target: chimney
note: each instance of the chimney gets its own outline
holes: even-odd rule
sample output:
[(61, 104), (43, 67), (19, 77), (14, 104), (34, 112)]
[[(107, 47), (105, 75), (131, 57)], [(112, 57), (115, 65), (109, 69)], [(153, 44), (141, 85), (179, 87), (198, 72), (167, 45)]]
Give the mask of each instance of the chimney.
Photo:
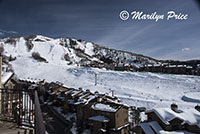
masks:
[(196, 105), (195, 108), (196, 110), (200, 112), (200, 105)]
[(172, 104), (171, 105), (171, 110), (175, 111), (173, 112), (178, 112), (178, 105), (174, 103)]

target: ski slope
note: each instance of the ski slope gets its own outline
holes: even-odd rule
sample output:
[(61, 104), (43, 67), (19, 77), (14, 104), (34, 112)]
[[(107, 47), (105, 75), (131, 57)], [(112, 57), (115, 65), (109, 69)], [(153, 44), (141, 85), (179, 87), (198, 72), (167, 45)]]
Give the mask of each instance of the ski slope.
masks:
[[(4, 40), (0, 41), (4, 48), (4, 55), (16, 57), (16, 60), (10, 62), (14, 71), (19, 78), (24, 79), (41, 80), (45, 79), (46, 81), (51, 82), (59, 81), (68, 87), (88, 89), (93, 92), (97, 91), (100, 93), (106, 93), (110, 95), (112, 91), (114, 91), (114, 95), (118, 97), (122, 102), (131, 106), (144, 106), (148, 108), (164, 107), (168, 107), (172, 103), (177, 103), (181, 107), (194, 107), (199, 101), (196, 94), (200, 94), (200, 76), (182, 75), (176, 75), (164, 74), (141, 72), (128, 72), (112, 71), (103, 69), (89, 68), (84, 68), (74, 64), (69, 65), (69, 61), (64, 60), (63, 56), (67, 53), (74, 62), (78, 62), (81, 60), (79, 58), (72, 48), (66, 47), (59, 45), (62, 41), (61, 39), (53, 39), (46, 37), (41, 36), (37, 36), (32, 42), (35, 46), (29, 51), (27, 50), (26, 41), (22, 37), (17, 40), (15, 44), (6, 44)], [(93, 48), (91, 43), (82, 44), (78, 43), (76, 47), (80, 47), (80, 49), (85, 51), (89, 56), (93, 55)], [(32, 56), (31, 56), (33, 52), (37, 52), (44, 58), (49, 62), (47, 63), (35, 61)], [(97, 74), (97, 85), (95, 85), (95, 74)], [(89, 57), (93, 60), (98, 60), (93, 57)], [(40, 39), (41, 41), (36, 41), (36, 39)]]
[[(89, 89), (93, 92), (97, 91), (101, 93), (107, 93), (111, 96), (111, 90), (114, 90), (114, 95), (120, 98), (123, 103), (133, 106), (144, 106), (148, 108), (159, 107), (168, 107), (172, 103), (177, 103), (181, 107), (194, 107), (197, 102), (190, 102), (181, 98), (189, 93), (196, 92), (200, 92), (200, 76), (180, 75), (161, 74), (142, 72), (130, 72), (112, 71), (100, 69), (88, 68), (84, 68), (75, 66), (59, 65), (51, 63), (46, 63), (38, 62), (33, 59), (29, 57), (18, 57), (17, 60), (12, 62), (13, 68), (18, 77), (24, 79), (30, 79), (40, 80), (44, 79), (49, 82), (59, 81), (68, 87), (78, 88), (81, 87), (84, 89)], [(95, 74), (97, 74), (97, 84), (95, 87)]]

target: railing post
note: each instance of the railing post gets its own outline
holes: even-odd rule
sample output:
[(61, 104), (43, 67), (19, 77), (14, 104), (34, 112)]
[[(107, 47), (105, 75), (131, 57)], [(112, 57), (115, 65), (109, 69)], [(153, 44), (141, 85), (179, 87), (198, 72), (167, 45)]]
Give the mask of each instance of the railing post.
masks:
[(45, 127), (43, 122), (43, 118), (40, 106), (38, 95), (37, 90), (35, 90), (35, 134), (45, 134)]

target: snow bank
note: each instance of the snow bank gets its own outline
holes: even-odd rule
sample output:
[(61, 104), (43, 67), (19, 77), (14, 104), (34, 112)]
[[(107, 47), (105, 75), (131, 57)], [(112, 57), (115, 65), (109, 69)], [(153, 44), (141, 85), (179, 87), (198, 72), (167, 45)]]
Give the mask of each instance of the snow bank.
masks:
[(182, 97), (182, 101), (183, 100), (187, 102), (189, 102), (200, 103), (200, 92), (189, 92), (191, 93), (187, 93)]

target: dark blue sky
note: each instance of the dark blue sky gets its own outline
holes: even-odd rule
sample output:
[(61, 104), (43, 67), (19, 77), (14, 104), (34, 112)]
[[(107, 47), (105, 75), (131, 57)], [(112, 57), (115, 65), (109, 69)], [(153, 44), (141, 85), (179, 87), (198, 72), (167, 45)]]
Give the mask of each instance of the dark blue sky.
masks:
[[(199, 6), (195, 0), (126, 0), (122, 1), (112, 0), (0, 0), (0, 37), (13, 36), (21, 36), (33, 34), (39, 34), (55, 38), (62, 37), (71, 37), (84, 40), (89, 41), (112, 48), (126, 50), (160, 59), (177, 59), (181, 60), (196, 59), (200, 59), (200, 13)], [(141, 11), (147, 14), (155, 12), (158, 14), (164, 14), (166, 17), (168, 11), (172, 10), (178, 13), (188, 14), (189, 16), (187, 20), (182, 21), (173, 19), (168, 21), (166, 19), (156, 22), (153, 20), (133, 20), (129, 19), (124, 21), (119, 18), (119, 14), (122, 10), (126, 10), (130, 13), (133, 11)]]

